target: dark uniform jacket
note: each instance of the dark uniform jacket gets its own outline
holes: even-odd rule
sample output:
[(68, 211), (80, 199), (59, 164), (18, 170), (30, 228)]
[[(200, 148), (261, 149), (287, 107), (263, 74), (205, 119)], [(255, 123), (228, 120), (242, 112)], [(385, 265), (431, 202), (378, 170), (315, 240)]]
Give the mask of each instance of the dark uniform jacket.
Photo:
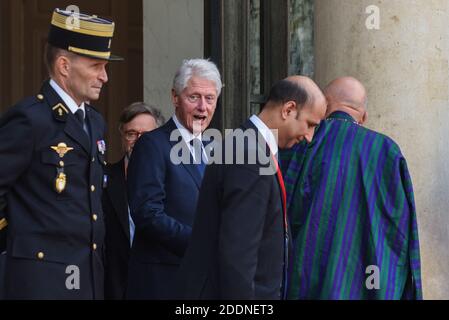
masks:
[(125, 176), (124, 159), (116, 163), (107, 166), (108, 184), (103, 194), (103, 208), (105, 216), (106, 232), (106, 238), (105, 242), (106, 250), (105, 275), (105, 299), (112, 299), (117, 300), (124, 299), (128, 274), (128, 265), (130, 250), (130, 228)]
[[(0, 197), (7, 205), (0, 212), (0, 219), (4, 218), (7, 222), (7, 251), (4, 281), (5, 297), (10, 299), (103, 299), (104, 270), (103, 265), (104, 223), (101, 202), (101, 194), (103, 181), (104, 151), (102, 145), (105, 127), (104, 121), (98, 112), (86, 104), (86, 119), (90, 130), (91, 140), (83, 130), (81, 122), (75, 117), (47, 81), (38, 96), (24, 99), (5, 113), (0, 120)], [(56, 178), (61, 172), (67, 176), (65, 188), (60, 194), (56, 190)]]

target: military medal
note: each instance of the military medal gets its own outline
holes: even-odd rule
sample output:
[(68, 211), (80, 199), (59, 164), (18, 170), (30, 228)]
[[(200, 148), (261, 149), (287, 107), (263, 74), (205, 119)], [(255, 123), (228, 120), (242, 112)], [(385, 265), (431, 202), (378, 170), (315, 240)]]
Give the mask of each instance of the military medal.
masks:
[(55, 181), (55, 188), (57, 192), (57, 193), (61, 194), (65, 189), (67, 180), (66, 175), (63, 171), (63, 168), (58, 174)]
[(66, 153), (73, 150), (73, 148), (69, 147), (64, 143), (60, 143), (56, 146), (53, 146), (51, 147), (54, 151), (58, 153), (59, 157), (62, 158), (64, 157)]
[(103, 156), (106, 150), (106, 144), (104, 140), (101, 140), (97, 141), (98, 152), (99, 151)]
[(103, 175), (103, 188), (107, 188), (108, 182), (108, 177), (107, 175)]
[[(57, 175), (55, 180), (55, 184), (54, 186), (57, 193), (60, 194), (65, 190), (67, 183), (67, 177), (64, 171), (64, 162), (60, 160), (59, 164), (59, 168), (56, 168), (57, 171)], [(68, 147), (66, 143), (61, 142), (56, 146), (51, 146), (51, 149), (55, 151), (59, 156), (61, 159), (70, 151), (74, 150), (74, 148), (70, 147)]]

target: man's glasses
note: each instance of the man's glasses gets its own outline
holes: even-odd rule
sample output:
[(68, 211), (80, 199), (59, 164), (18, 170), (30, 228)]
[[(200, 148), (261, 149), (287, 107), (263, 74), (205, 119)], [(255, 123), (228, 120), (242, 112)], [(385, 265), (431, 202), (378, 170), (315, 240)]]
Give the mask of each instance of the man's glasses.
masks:
[(123, 133), (122, 133), (124, 137), (127, 141), (134, 141), (138, 139), (142, 134), (146, 132), (147, 131), (140, 131), (129, 130), (131, 131), (127, 131)]

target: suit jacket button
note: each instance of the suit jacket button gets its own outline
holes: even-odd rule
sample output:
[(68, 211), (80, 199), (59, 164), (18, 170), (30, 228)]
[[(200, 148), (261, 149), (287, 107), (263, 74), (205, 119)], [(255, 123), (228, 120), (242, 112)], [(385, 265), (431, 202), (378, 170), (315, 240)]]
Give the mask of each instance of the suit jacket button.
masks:
[(92, 157), (92, 160), (90, 161), (95, 162), (95, 157)]
[(94, 192), (95, 190), (95, 186), (93, 185), (91, 185), (91, 191)]
[(39, 252), (37, 255), (38, 259), (42, 260), (44, 257), (44, 253), (43, 252)]
[(95, 214), (93, 214), (92, 217), (93, 221), (97, 221), (98, 220), (98, 216)]
[(97, 244), (95, 243), (94, 242), (92, 246), (93, 250), (96, 250), (97, 248)]

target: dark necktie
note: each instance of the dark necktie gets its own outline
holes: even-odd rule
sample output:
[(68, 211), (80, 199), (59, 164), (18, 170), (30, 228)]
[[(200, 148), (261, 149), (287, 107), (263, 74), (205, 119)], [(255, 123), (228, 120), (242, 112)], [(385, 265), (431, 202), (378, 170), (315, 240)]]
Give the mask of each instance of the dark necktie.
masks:
[(206, 166), (206, 162), (203, 158), (203, 154), (202, 149), (203, 149), (203, 145), (201, 140), (197, 138), (193, 138), (190, 142), (193, 148), (194, 160), (193, 164), (195, 164), (200, 172), (201, 176), (202, 177), (203, 177)]
[(89, 133), (86, 122), (85, 121), (84, 111), (83, 110), (79, 108), (75, 113), (75, 115), (80, 122), (84, 130), (88, 137), (90, 136)]

